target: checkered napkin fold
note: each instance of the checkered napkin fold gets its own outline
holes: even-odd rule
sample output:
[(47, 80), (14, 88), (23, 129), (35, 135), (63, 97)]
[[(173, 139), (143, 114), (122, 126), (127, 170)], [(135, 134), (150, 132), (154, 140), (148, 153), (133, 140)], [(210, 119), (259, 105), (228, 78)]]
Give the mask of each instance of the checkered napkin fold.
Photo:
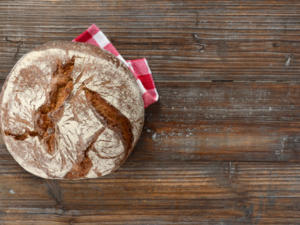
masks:
[(159, 97), (153, 80), (151, 71), (145, 58), (130, 60), (126, 60), (123, 58), (101, 30), (94, 24), (85, 31), (73, 40), (73, 42), (83, 42), (91, 44), (99, 47), (108, 51), (114, 55), (120, 60), (129, 68), (136, 79), (140, 90), (141, 90), (145, 108), (152, 104), (152, 103), (157, 102)]

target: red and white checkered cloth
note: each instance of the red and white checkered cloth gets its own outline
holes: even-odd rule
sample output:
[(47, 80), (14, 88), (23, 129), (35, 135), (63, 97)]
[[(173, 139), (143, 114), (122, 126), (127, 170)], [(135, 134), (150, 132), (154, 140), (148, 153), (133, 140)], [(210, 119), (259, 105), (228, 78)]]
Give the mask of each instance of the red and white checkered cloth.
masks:
[(99, 47), (108, 51), (114, 55), (125, 64), (131, 71), (135, 77), (142, 93), (145, 108), (153, 103), (158, 101), (159, 96), (154, 83), (152, 76), (152, 74), (146, 59), (144, 58), (132, 60), (126, 60), (123, 58), (101, 30), (94, 24), (85, 31), (73, 40), (73, 42), (83, 42), (91, 44)]

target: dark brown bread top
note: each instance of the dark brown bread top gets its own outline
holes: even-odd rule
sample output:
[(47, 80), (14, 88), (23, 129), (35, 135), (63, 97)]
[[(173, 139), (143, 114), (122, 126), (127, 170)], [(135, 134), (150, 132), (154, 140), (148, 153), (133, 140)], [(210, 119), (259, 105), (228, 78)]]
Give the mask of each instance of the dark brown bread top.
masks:
[(140, 91), (133, 76), (127, 67), (112, 55), (94, 46), (80, 43), (64, 42), (49, 42), (22, 57), (12, 70), (6, 81), (1, 93), (1, 129), (4, 135), (4, 141), (9, 151), (20, 165), (28, 171), (40, 177), (58, 179), (74, 179), (98, 177), (107, 174), (116, 169), (124, 162), (132, 150), (141, 132), (144, 119), (144, 109)]

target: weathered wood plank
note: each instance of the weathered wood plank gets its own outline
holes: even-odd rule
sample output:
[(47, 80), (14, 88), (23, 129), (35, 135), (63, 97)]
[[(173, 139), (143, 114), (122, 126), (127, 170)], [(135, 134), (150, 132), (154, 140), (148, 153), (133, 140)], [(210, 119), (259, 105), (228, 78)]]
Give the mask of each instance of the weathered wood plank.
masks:
[[(19, 57), (41, 43), (51, 40), (71, 40), (92, 23), (96, 23), (104, 30), (124, 56), (128, 58), (143, 57), (148, 58), (156, 80), (205, 80), (238, 80), (242, 81), (257, 80), (299, 80), (299, 66), (300, 4), (296, 1), (266, 1), (261, 2), (253, 1), (243, 2), (243, 6), (239, 1), (150, 1), (152, 2), (135, 0), (126, 2), (96, 1), (86, 1), (78, 0), (71, 3), (67, 1), (16, 1), (0, 2), (0, 31), (0, 44), (1, 58), (4, 64), (0, 69), (0, 78), (4, 78)], [(65, 10), (66, 6), (70, 10)]]
[[(178, 224), (185, 222), (191, 224), (220, 223), (231, 224), (235, 222), (247, 224), (260, 224), (281, 223), (285, 221), (295, 222), (300, 219), (299, 209), (300, 187), (299, 175), (300, 169), (298, 164), (285, 163), (213, 162), (154, 163), (150, 162), (129, 162), (117, 173), (100, 179), (71, 182), (53, 181), (46, 181), (29, 175), (19, 176), (14, 175), (0, 176), (0, 184), (1, 188), (0, 197), (1, 201), (0, 208), (1, 214), (0, 218), (7, 221), (15, 219), (31, 222), (38, 221), (46, 221), (50, 224), (61, 222), (79, 224), (108, 223), (119, 224), (125, 223), (140, 224), (167, 224), (171, 222)], [(32, 193), (36, 193), (33, 197)]]

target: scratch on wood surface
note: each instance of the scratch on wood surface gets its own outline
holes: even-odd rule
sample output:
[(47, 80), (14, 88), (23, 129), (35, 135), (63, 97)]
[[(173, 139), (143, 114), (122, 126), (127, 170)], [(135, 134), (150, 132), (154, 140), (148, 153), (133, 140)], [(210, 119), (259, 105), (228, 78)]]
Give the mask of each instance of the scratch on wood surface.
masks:
[(233, 176), (235, 172), (235, 168), (232, 166), (232, 162), (230, 160), (229, 164), (228, 168), (229, 166), (229, 174), (228, 172), (229, 176), (229, 180), (231, 181), (232, 180), (232, 176)]
[(193, 36), (193, 40), (196, 42), (199, 47), (198, 51), (200, 52), (204, 52), (205, 48), (206, 48), (206, 44), (202, 43), (202, 41), (200, 37), (199, 38), (198, 34), (194, 33), (191, 35)]
[(46, 180), (45, 183), (46, 184), (48, 193), (50, 197), (54, 199), (57, 204), (57, 206), (63, 208), (63, 199), (61, 190), (59, 184), (54, 180)]
[(286, 67), (289, 67), (291, 63), (293, 58), (293, 54), (289, 54), (287, 57), (285, 64)]
[(197, 10), (196, 12), (195, 25), (198, 27), (200, 23), (200, 18), (199, 13)]
[(6, 35), (5, 37), (5, 41), (8, 41), (6, 42), (17, 44), (16, 49), (16, 51), (13, 57), (15, 59), (16, 59), (19, 53), (20, 49), (24, 43), (24, 42), (20, 40), (14, 41), (16, 40), (10, 40)]
[(279, 149), (276, 150), (275, 153), (276, 156), (281, 156), (284, 152), (285, 151), (288, 139), (288, 136), (283, 136), (280, 141)]
[(153, 141), (156, 141), (157, 139), (157, 133), (153, 133), (152, 138)]

